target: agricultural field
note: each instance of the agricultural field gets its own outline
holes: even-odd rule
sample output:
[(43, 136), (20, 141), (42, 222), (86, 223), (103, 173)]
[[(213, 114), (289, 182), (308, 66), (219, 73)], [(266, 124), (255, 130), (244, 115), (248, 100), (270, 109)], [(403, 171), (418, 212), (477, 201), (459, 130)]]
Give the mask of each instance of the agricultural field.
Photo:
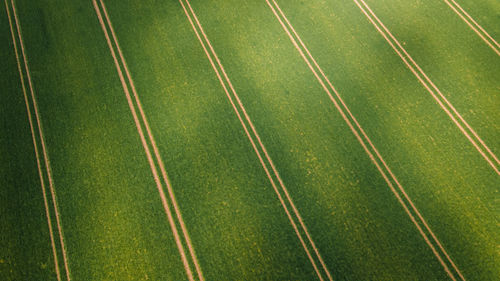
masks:
[(500, 280), (500, 2), (496, 0), (161, 0), (3, 0), (0, 22), (0, 280), (438, 280)]

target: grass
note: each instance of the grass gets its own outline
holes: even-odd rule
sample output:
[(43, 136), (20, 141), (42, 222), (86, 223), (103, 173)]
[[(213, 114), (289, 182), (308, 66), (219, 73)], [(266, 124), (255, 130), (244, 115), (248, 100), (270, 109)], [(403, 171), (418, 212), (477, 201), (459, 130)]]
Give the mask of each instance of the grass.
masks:
[(5, 280), (28, 280), (34, 277), (41, 280), (47, 280), (53, 277), (54, 272), (52, 251), (50, 245), (46, 220), (41, 191), (27, 116), (22, 92), (19, 86), (19, 76), (13, 51), (10, 44), (11, 40), (8, 22), (6, 13), (2, 13), (0, 17), (1, 24), (0, 41), (0, 48), (3, 55), (3, 62), (0, 67), (1, 76), (0, 81), (2, 89), (10, 89), (2, 92), (2, 103), (0, 103), (0, 157), (2, 161), (0, 168), (0, 186), (2, 186), (0, 193), (0, 250), (0, 277)]
[(500, 10), (500, 6), (498, 2), (491, 0), (481, 1), (480, 3), (470, 0), (461, 0), (459, 1), (455, 1), (473, 17), (475, 21), (479, 23), (482, 27), (487, 27), (487, 31), (497, 42), (500, 35), (500, 28), (497, 23), (498, 21), (498, 15)]
[[(303, 36), (306, 43), (311, 42), (311, 51), (317, 55), (317, 60), (325, 63), (324, 68), (335, 84), (337, 73), (342, 73), (342, 78), (336, 85), (359, 120), (364, 126), (401, 181), (434, 229), (448, 247), (460, 244), (455, 259), (466, 259), (460, 263), (470, 266), (470, 272), (479, 273), (482, 266), (488, 263), (488, 268), (494, 268), (496, 238), (479, 233), (495, 233), (494, 226), (499, 213), (495, 210), (498, 194), (498, 179), (464, 137), (435, 103), (430, 96), (407, 69), (366, 18), (353, 16), (360, 12), (353, 4), (345, 13), (345, 17), (338, 15), (338, 23), (329, 17), (324, 24), (317, 17), (312, 25), (299, 25), (300, 19), (307, 19), (303, 15), (314, 8), (312, 3), (302, 10), (297, 10), (298, 4), (290, 3), (290, 20), (299, 27), (303, 26)], [(483, 107), (485, 112), (493, 104), (498, 102), (490, 83), (479, 89), (483, 97)], [(345, 5), (340, 4), (335, 6), (316, 5), (325, 14), (340, 11)], [(352, 33), (340, 33), (342, 23), (356, 19), (360, 20), (347, 27), (358, 35), (353, 37)], [(352, 37), (354, 42), (340, 52), (335, 52), (327, 46), (339, 46)], [(490, 77), (494, 71), (487, 69), (475, 69), (478, 77)], [(492, 136), (499, 136), (493, 121), (486, 127)], [(489, 47), (478, 44), (484, 51), (478, 53), (491, 60)], [(453, 218), (457, 208), (464, 212), (461, 221)], [(463, 66), (451, 74), (449, 80), (455, 80)], [(402, 25), (403, 19), (399, 18), (398, 25), (386, 23), (389, 28)], [(430, 29), (414, 25), (413, 30), (425, 31)], [(492, 279), (491, 271), (478, 279)], [(454, 223), (441, 224), (443, 216)], [(350, 71), (339, 69), (338, 64), (350, 67)], [(467, 107), (467, 111), (481, 107), (474, 104)], [(498, 120), (499, 114), (493, 112), (489, 117)], [(498, 143), (491, 138), (489, 144), (495, 148)], [(314, 40), (320, 36), (334, 41)], [(378, 15), (380, 10), (374, 5), (373, 9)], [(430, 46), (419, 48), (430, 52)], [(324, 32), (336, 33), (327, 37)], [(476, 94), (475, 98), (481, 102), (482, 98)], [(361, 84), (363, 88), (357, 88), (352, 86)], [(298, 19), (292, 18), (294, 10)], [(434, 69), (423, 64), (424, 69)], [(470, 167), (481, 167), (473, 171)], [(392, 10), (392, 15), (399, 14)], [(471, 116), (464, 116), (469, 120)]]
[[(186, 276), (104, 36), (90, 1), (16, 1), (50, 159), (73, 280), (185, 280)], [(335, 280), (447, 280), (446, 274), (281, 27), (264, 1), (192, 1), (192, 5), (285, 183)], [(313, 280), (317, 277), (288, 220), (178, 1), (126, 1), (105, 2), (171, 181), (206, 280)], [(495, 280), (500, 273), (498, 258), (498, 194), (499, 178), (445, 114), (353, 2), (289, 0), (279, 3), (296, 29), (467, 279), (474, 280)], [(497, 74), (500, 70), (499, 57), (442, 2), (394, 1), (366, 1), (443, 92), (498, 155), (500, 122)], [(55, 280), (53, 259), (33, 149), (5, 11), (0, 15), (2, 43), (1, 87), (7, 95), (1, 109), (2, 123), (0, 129), (1, 189), (0, 278), (7, 280)], [(463, 7), (481, 19), (485, 28), (495, 34), (495, 4), (489, 2), (477, 6), (462, 0)]]

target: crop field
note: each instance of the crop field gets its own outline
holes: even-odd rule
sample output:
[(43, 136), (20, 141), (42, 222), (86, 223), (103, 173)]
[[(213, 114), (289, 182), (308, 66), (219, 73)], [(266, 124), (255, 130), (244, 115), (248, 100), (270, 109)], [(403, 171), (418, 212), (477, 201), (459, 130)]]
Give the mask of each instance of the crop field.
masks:
[(0, 280), (426, 280), (500, 280), (500, 2), (496, 0), (79, 0), (3, 0), (0, 23)]

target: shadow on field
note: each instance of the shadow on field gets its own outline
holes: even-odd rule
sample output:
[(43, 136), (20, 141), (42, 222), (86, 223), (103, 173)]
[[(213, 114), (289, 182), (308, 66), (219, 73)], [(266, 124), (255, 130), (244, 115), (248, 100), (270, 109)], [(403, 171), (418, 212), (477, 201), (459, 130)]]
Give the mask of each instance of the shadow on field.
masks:
[[(394, 275), (403, 276), (423, 260), (429, 260), (430, 251), (425, 244), (375, 167), (363, 150), (328, 98), (312, 75), (308, 78), (316, 84), (311, 88), (305, 87), (301, 89), (289, 88), (284, 77), (279, 77), (283, 89), (270, 93), (263, 85), (245, 65), (245, 60), (234, 55), (227, 59), (229, 67), (226, 68), (244, 104), (300, 212), (333, 276), (340, 279), (367, 279), (385, 271), (392, 271)], [(372, 116), (372, 124), (382, 124), (376, 116)], [(275, 99), (268, 95), (278, 95), (282, 97)], [(238, 42), (235, 37), (228, 42)], [(434, 263), (431, 268), (439, 270)]]

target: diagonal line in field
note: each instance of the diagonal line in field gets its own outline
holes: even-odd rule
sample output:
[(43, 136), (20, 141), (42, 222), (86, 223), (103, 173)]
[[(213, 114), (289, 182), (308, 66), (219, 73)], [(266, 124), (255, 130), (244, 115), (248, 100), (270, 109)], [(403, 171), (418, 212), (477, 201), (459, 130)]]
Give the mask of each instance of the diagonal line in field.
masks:
[[(494, 153), (489, 148), (479, 136), (465, 120), (431, 80), (423, 71), (392, 34), (385, 26), (364, 1), (360, 0), (376, 20), (387, 33), (386, 35), (383, 30), (379, 27), (357, 0), (353, 0), (356, 4), (384, 38), (386, 40), (421, 83), (428, 91), (440, 106), (456, 125), (494, 170), (500, 176), (500, 171), (493, 161), (500, 165), (500, 162)], [(463, 124), (460, 124), (457, 119), (443, 103), (439, 98), (440, 96), (456, 115)], [(394, 44), (387, 36), (387, 34), (391, 37), (401, 50), (398, 50)], [(463, 125), (476, 137), (475, 141), (470, 134), (466, 131)], [(435, 89), (439, 96), (438, 98), (431, 87)], [(483, 147), (483, 149), (476, 143), (476, 139)], [(430, 86), (423, 80), (422, 75), (426, 79)], [(483, 150), (484, 148), (490, 156), (487, 155)], [(408, 61), (409, 59), (415, 68)], [(401, 53), (401, 52), (402, 50), (406, 57)], [(420, 72), (421, 76), (416, 72)], [(491, 156), (494, 160), (490, 159)]]
[(42, 170), (39, 151), (38, 146), (35, 135), (35, 131), (33, 123), (32, 116), (28, 100), (27, 92), (20, 60), (11, 17), (9, 10), (8, 4), (7, 0), (4, 0), (5, 4), (9, 22), (11, 32), (15, 55), (16, 59), (21, 82), (22, 86), (23, 94), (27, 112), (31, 133), (35, 154), (37, 165), (42, 191), (49, 232), (54, 261), (55, 268), (57, 280), (61, 281), (60, 271), (59, 266), (56, 247), (52, 225), (49, 209), (49, 205), (46, 193), (47, 193), (45, 185), (45, 182)]
[(187, 275), (189, 280), (193, 281), (194, 279), (185, 251), (172, 214), (163, 189), (159, 175), (150, 150), (149, 148), (135, 108), (126, 82), (122, 71), (116, 54), (101, 13), (96, 0), (92, 1), (102, 29), (106, 38), (106, 40), (116, 67), (125, 95), (141, 140), (141, 142), (148, 160), (163, 206), (169, 222), (179, 252)]
[(26, 55), (20, 26), (15, 5), (13, 0), (11, 0), (11, 3), (16, 27), (20, 45), (25, 68), (32, 101), (41, 145), (45, 166), (46, 171), (49, 182), (49, 189), (51, 194), (52, 200), (56, 221), (56, 223), (59, 235), (59, 240), (63, 257), (64, 264), (66, 272), (66, 276), (68, 281), (70, 280), (70, 273), (64, 239), (61, 221), (60, 220), (60, 215), (58, 209), (55, 190), (53, 180), (48, 153), (46, 147), (39, 113), (29, 69)]
[[(325, 91), (329, 96), (331, 100), (358, 140), (389, 186), (391, 190), (407, 213), (412, 221), (415, 225), (426, 242), (451, 279), (455, 280), (448, 267), (438, 253), (434, 246), (417, 221), (411, 212), (408, 207), (394, 187), (392, 183), (363, 140), (335, 99), (306, 56), (303, 51), (299, 46), (297, 42), (283, 22), (274, 8), (268, 0), (266, 1), (294, 45)], [(296, 32), (280, 8), (276, 1), (272, 0), (275, 5), (306, 52), (315, 65), (318, 70), (329, 85), (358, 128), (385, 168), (397, 185), (398, 187), (410, 204), (412, 208), (417, 214), (419, 218), (443, 251), (444, 251), (436, 237), (407, 194), (378, 151), (348, 108), (345, 103), (310, 53), (308, 49), (302, 41), (300, 37)]]
[[(494, 50), (496, 54), (500, 56), (500, 44), (480, 25), (455, 1), (451, 0), (452, 2), (455, 6), (452, 5), (448, 0), (444, 0), (449, 7), (469, 26), (472, 30), (486, 42), (488, 46), (489, 46)], [(460, 11), (464, 14), (463, 16), (458, 10), (457, 11), (457, 6)], [(469, 20), (467, 20), (464, 16), (465, 15)], [(487, 39), (488, 37), (491, 41), (491, 42)], [(471, 22), (468, 21), (470, 20)]]
[[(281, 187), (299, 222), (317, 257), (320, 261), (327, 275), (329, 280), (332, 280), (331, 276), (323, 261), (323, 260), (308, 231), (284, 184), (258, 134), (255, 128), (225, 71), (220, 61), (202, 27), (197, 17), (188, 0), (185, 0), (200, 31), (197, 30), (192, 18), (182, 0), (180, 2), (188, 19), (210, 62), (236, 114), (262, 165), (284, 209), (286, 214), (290, 221), (306, 253), (320, 280), (323, 280), (323, 278), (294, 220), (281, 194), (278, 189), (266, 164), (241, 115), (238, 110), (220, 73), (222, 72), (239, 106), (251, 128), (267, 160), (270, 164), (274, 174), (278, 180)], [(206, 44), (208, 45), (221, 71), (219, 71), (208, 51)], [(205, 44), (199, 33), (201, 32), (207, 43)]]
[[(464, 10), (455, 0), (450, 0), (468, 17), (486, 36), (499, 48), (500, 48), (500, 44), (492, 37), (488, 34), (484, 28), (480, 25)], [(447, 1), (449, 0), (444, 0)]]
[(133, 93), (140, 114), (144, 124), (156, 158), (164, 181), (166, 184), (167, 190), (173, 206), (185, 240), (190, 254), (196, 269), (199, 279), (204, 280), (203, 274), (195, 253), (194, 247), (193, 247), (179, 207), (172, 187), (167, 175), (165, 167), (154, 138), (142, 106), (129, 70), (125, 60), (111, 21), (109, 18), (106, 7), (103, 0), (100, 0), (107, 23), (108, 22), (112, 37), (116, 45), (118, 52), (120, 58)]

